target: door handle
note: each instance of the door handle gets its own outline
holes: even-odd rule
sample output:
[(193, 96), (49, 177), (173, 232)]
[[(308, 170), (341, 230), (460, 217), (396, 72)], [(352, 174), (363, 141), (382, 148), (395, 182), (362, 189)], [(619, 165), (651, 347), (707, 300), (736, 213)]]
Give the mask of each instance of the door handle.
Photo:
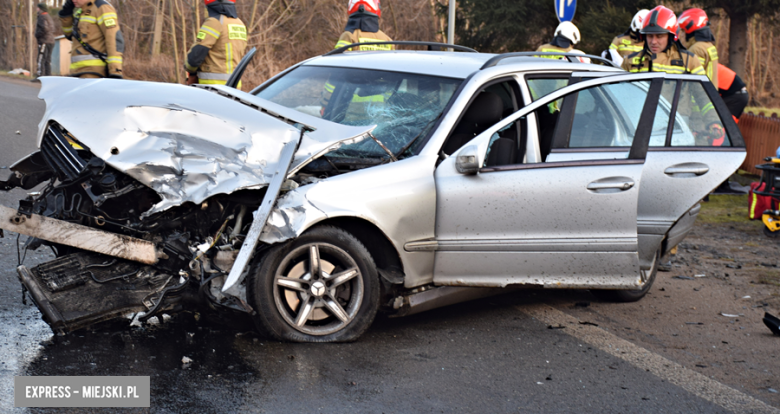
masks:
[(664, 172), (665, 174), (673, 176), (678, 176), (682, 175), (690, 177), (691, 175), (700, 176), (705, 174), (709, 171), (709, 167), (705, 164), (693, 162), (689, 163), (684, 163), (671, 166), (665, 169)]
[(587, 189), (592, 191), (612, 189), (616, 189), (622, 191), (628, 190), (633, 187), (635, 183), (632, 181), (614, 181), (610, 182), (592, 182), (587, 185)]

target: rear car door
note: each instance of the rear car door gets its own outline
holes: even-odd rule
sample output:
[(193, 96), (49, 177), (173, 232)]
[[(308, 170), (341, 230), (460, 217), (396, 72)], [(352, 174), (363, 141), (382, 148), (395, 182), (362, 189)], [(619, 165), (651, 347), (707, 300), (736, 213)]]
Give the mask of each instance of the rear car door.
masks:
[[(698, 202), (732, 174), (742, 163), (746, 155), (743, 139), (727, 108), (710, 82), (702, 76), (656, 73), (664, 78), (664, 82), (650, 133), (649, 147), (642, 175), (643, 186), (640, 190), (637, 217), (640, 262), (643, 269), (649, 268), (658, 248), (663, 248), (665, 253), (682, 240), (692, 226), (699, 208)], [(574, 152), (555, 144), (550, 153), (550, 160), (581, 160), (607, 156), (606, 151), (613, 151), (613, 157), (624, 158), (628, 148), (594, 148), (592, 153)], [(641, 102), (626, 100), (624, 118), (631, 119), (643, 110)], [(628, 97), (641, 93), (642, 86), (625, 84), (621, 93)], [(577, 80), (605, 74), (575, 73), (571, 77)], [(582, 127), (575, 124), (574, 129)]]
[[(642, 176), (644, 186), (640, 192), (638, 215), (638, 230), (642, 238), (657, 242), (659, 237), (666, 240), (663, 246), (667, 251), (679, 243), (693, 224), (698, 208), (698, 202), (736, 171), (746, 157), (745, 144), (737, 126), (713, 85), (702, 76), (680, 75), (666, 75), (657, 117), (661, 120), (667, 120), (665, 129), (653, 130)], [(643, 247), (644, 251), (654, 250), (655, 243)]]
[[(662, 84), (661, 78), (649, 85), (656, 75), (648, 74), (643, 78), (626, 75), (582, 82), (556, 91), (523, 108), (481, 134), (440, 164), (435, 173), (437, 197), (436, 241), (407, 248), (435, 249), (434, 284), (473, 286), (505, 286), (511, 284), (529, 284), (550, 287), (599, 287), (628, 288), (639, 283), (636, 217), (643, 163), (650, 134), (646, 124), (652, 124)], [(519, 119), (535, 115), (535, 111), (560, 111), (553, 135), (528, 130), (527, 140), (552, 139), (571, 146), (570, 151), (592, 153), (586, 145), (592, 137), (571, 129), (577, 114), (586, 113), (595, 103), (600, 106), (600, 124), (613, 126), (604, 142), (619, 144), (632, 141), (621, 160), (610, 155), (601, 159), (525, 162), (523, 156), (499, 165), (488, 162), (496, 159), (490, 154), (504, 147), (501, 131)], [(602, 96), (615, 85), (637, 81), (646, 83), (650, 92), (639, 98), (650, 110), (643, 112), (629, 128), (617, 129), (615, 115), (621, 110), (618, 102), (602, 99), (596, 102), (592, 96)], [(473, 157), (480, 168), (476, 175), (458, 172), (458, 159)], [(552, 104), (563, 97), (562, 109)]]

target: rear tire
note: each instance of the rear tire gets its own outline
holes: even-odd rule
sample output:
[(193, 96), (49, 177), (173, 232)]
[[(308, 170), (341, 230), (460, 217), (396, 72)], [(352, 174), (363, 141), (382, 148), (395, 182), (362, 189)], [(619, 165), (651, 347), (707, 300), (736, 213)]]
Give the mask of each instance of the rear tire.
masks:
[(661, 248), (659, 247), (655, 254), (650, 270), (640, 270), (640, 275), (644, 281), (642, 288), (639, 290), (591, 290), (592, 293), (598, 298), (604, 301), (625, 303), (630, 302), (636, 302), (645, 296), (650, 289), (656, 277), (660, 262)]
[(259, 331), (267, 336), (280, 340), (298, 342), (346, 342), (356, 340), (372, 323), (379, 307), (380, 283), (374, 261), (365, 246), (347, 231), (331, 226), (320, 226), (311, 229), (299, 237), (270, 249), (251, 273), (248, 282), (248, 300), (256, 312), (253, 318)]

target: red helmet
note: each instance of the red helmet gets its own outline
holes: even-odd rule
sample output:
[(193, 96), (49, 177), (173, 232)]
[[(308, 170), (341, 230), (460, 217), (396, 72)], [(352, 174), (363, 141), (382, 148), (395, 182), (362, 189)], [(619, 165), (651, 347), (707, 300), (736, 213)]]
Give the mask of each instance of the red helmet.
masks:
[(348, 16), (360, 10), (360, 6), (363, 6), (365, 12), (376, 14), (379, 18), (381, 15), (380, 0), (350, 0), (348, 7)]
[(204, 2), (206, 6), (210, 5), (214, 3), (221, 3), (226, 2), (235, 3), (235, 0), (204, 0)]
[(676, 17), (673, 11), (663, 6), (658, 6), (653, 9), (650, 12), (643, 20), (643, 27), (640, 31), (641, 34), (669, 34), (674, 36), (676, 41), (678, 25)]
[(697, 8), (693, 8), (685, 11), (681, 14), (678, 20), (678, 24), (686, 34), (690, 34), (697, 30), (701, 29), (707, 26), (709, 22), (706, 12), (704, 10)]

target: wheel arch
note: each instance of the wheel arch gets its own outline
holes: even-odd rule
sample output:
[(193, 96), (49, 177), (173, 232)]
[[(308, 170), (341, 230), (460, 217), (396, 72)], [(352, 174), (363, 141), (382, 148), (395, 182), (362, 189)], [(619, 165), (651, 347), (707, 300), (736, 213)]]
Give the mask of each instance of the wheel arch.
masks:
[(342, 229), (348, 232), (357, 238), (366, 248), (373, 258), (377, 268), (390, 270), (395, 269), (402, 273), (404, 268), (398, 251), (384, 232), (373, 223), (365, 219), (356, 217), (343, 216), (330, 218), (317, 222), (315, 226), (324, 225), (331, 225)]

